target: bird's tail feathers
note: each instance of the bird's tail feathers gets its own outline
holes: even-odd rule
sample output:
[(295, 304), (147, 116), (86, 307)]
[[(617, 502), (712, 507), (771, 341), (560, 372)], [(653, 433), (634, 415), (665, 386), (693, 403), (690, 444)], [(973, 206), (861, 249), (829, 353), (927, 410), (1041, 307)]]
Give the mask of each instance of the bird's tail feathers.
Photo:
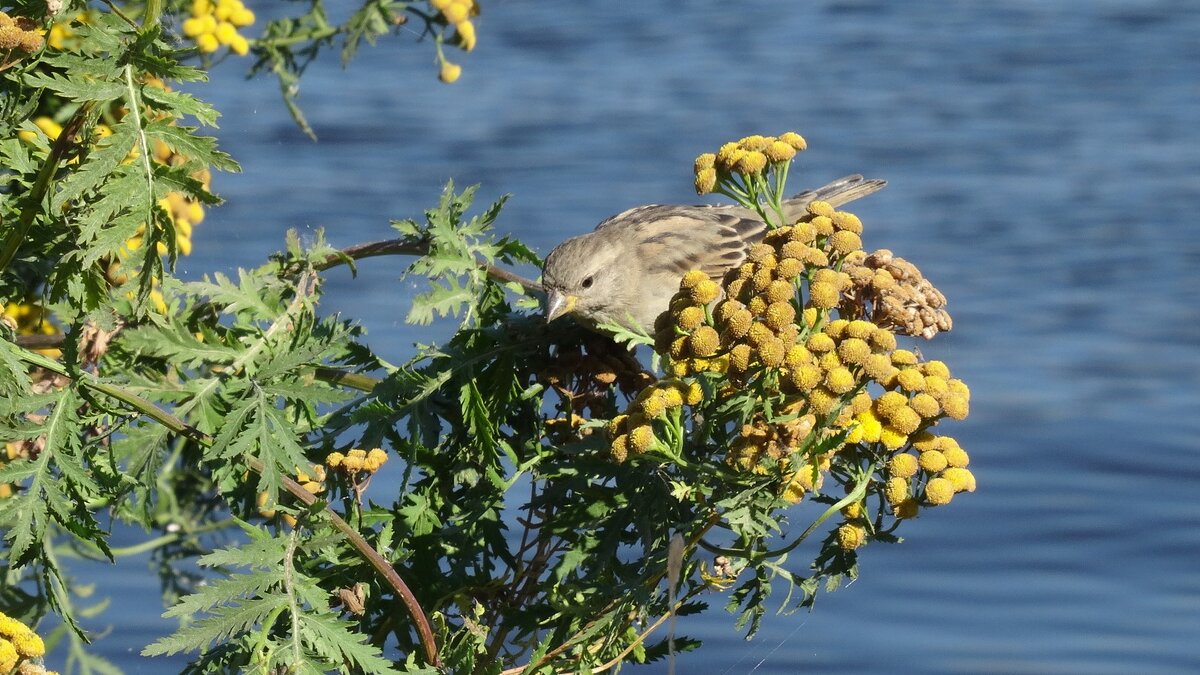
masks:
[(808, 204), (813, 201), (825, 201), (835, 208), (874, 193), (886, 186), (886, 179), (864, 179), (863, 175), (853, 174), (833, 181), (823, 187), (798, 193), (784, 202), (786, 219), (790, 222), (803, 215)]

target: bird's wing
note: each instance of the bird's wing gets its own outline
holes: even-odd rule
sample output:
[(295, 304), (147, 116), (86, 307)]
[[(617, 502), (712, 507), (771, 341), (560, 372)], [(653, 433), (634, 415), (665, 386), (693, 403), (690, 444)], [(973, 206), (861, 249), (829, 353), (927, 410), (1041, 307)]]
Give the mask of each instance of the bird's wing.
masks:
[(679, 277), (690, 270), (699, 269), (715, 279), (743, 261), (749, 244), (761, 240), (766, 225), (751, 212), (741, 208), (698, 206), (655, 206), (634, 210), (633, 218), (627, 220), (638, 244), (638, 255), (649, 263), (654, 272)]

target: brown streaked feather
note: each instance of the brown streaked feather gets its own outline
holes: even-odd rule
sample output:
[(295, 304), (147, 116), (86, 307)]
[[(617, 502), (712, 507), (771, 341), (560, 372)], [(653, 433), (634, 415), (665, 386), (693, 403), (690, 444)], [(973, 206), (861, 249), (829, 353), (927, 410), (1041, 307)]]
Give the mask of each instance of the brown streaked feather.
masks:
[[(602, 223), (597, 229), (619, 223), (637, 232), (639, 258), (654, 262), (654, 274), (660, 271), (677, 277), (693, 269), (700, 269), (714, 279), (719, 279), (729, 270), (741, 265), (750, 246), (761, 241), (767, 228), (755, 212), (740, 206), (673, 206), (651, 205), (631, 209)], [(785, 217), (789, 222), (803, 215), (808, 204), (816, 200), (826, 201), (835, 207), (876, 192), (887, 184), (882, 180), (867, 180), (856, 174), (841, 178), (817, 189), (800, 193), (784, 201)]]

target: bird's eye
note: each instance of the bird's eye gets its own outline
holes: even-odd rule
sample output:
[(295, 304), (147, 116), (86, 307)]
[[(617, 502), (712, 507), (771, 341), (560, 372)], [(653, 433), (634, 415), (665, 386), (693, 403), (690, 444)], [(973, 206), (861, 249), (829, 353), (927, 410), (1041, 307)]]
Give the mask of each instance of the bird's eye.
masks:
[(582, 281), (582, 288), (586, 289), (590, 288), (593, 284), (593, 277), (589, 276)]

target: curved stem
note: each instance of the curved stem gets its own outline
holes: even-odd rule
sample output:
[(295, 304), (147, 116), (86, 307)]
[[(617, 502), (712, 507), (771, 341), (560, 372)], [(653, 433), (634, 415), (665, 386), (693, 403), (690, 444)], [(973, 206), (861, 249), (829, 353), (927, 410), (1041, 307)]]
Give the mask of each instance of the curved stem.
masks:
[[(149, 417), (173, 432), (187, 437), (207, 446), (211, 446), (213, 438), (144, 398), (113, 385), (102, 382), (89, 372), (70, 373), (65, 366), (44, 356), (21, 349), (9, 348), (16, 357), (25, 362), (62, 376), (74, 379), (77, 383), (109, 396)], [(380, 554), (352, 527), (326, 504), (321, 508), (333, 525), (386, 581), (401, 599), (416, 626), (428, 663), (440, 668), (440, 660), (437, 644), (428, 618), (411, 590), (387, 560)], [(315, 504), (319, 499), (294, 480), (286, 476), (281, 476), (281, 483), (286, 490), (307, 506)], [(266, 469), (258, 458), (246, 456), (244, 460), (251, 469), (260, 474)]]

